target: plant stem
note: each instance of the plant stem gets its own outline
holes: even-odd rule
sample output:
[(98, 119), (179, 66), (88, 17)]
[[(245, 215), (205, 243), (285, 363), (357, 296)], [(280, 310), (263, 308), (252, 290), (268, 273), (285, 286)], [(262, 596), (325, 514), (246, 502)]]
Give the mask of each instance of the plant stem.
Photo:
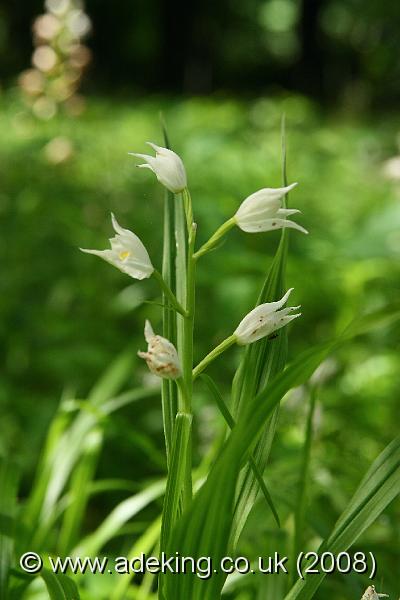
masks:
[(178, 301), (173, 293), (165, 281), (160, 273), (156, 270), (154, 270), (153, 275), (157, 280), (164, 294), (168, 299), (177, 312), (186, 317), (186, 312), (185, 310)]
[(191, 197), (188, 188), (185, 188), (182, 192), (182, 196), (187, 226), (188, 238), (190, 238), (192, 225), (193, 223), (193, 213)]
[(234, 216), (220, 226), (216, 231), (209, 239), (194, 255), (195, 260), (196, 260), (214, 248), (220, 239), (231, 229), (237, 224)]
[(222, 342), (207, 355), (193, 370), (193, 380), (195, 380), (207, 367), (210, 363), (214, 360), (222, 353), (230, 347), (236, 342), (236, 336), (232, 334)]
[[(167, 284), (169, 290), (175, 290), (175, 253), (174, 234), (174, 195), (167, 190), (164, 191), (164, 229), (163, 252), (162, 275), (163, 282)], [(166, 450), (168, 468), (169, 468), (172, 445), (173, 432), (177, 410), (177, 388), (172, 380), (162, 379), (162, 404), (163, 422)], [(167, 292), (163, 288), (163, 336), (176, 346), (176, 314)], [(162, 122), (166, 147), (170, 147), (164, 123)]]
[(305, 520), (308, 496), (310, 462), (311, 454), (311, 449), (313, 437), (313, 423), (316, 403), (317, 391), (315, 386), (310, 386), (310, 391), (309, 402), (306, 426), (305, 437), (302, 453), (302, 460), (300, 474), (300, 478), (295, 513), (295, 523), (293, 543), (293, 556), (297, 557), (299, 552), (303, 549), (302, 545), (303, 541)]
[[(195, 270), (196, 264), (193, 256), (197, 227), (193, 220), (193, 216), (191, 198), (188, 189), (185, 189), (183, 193), (183, 200), (188, 230), (188, 243), (187, 260), (186, 283), (186, 304), (185, 302), (186, 313), (183, 320), (183, 328), (182, 361), (184, 390), (182, 411), (192, 418), (192, 402), (193, 380), (192, 376), (193, 362), (193, 343), (195, 300)], [(186, 463), (184, 489), (184, 506), (186, 506), (191, 502), (192, 496), (192, 437), (190, 429), (188, 440), (186, 454)]]

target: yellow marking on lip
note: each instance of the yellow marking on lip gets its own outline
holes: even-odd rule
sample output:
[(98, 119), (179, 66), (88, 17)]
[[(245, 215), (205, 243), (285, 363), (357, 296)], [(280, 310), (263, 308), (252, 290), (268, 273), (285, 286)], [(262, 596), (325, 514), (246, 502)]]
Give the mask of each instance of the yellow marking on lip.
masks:
[(125, 261), (130, 257), (131, 253), (130, 251), (126, 250), (125, 251), (121, 251), (119, 254), (119, 258), (121, 261)]

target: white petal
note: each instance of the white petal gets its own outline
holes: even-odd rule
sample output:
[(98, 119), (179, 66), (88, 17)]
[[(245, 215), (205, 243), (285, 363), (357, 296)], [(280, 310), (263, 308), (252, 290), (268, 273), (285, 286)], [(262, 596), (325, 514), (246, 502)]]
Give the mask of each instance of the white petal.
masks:
[(148, 342), (149, 343), (151, 339), (155, 336), (153, 329), (149, 320), (146, 320), (145, 323), (144, 334), (146, 342)]
[(277, 211), (277, 216), (282, 218), (296, 214), (302, 213), (301, 212), (301, 211), (297, 209), (286, 209), (282, 208)]
[(157, 145), (154, 143), (150, 142), (146, 142), (146, 144), (150, 146), (156, 153), (162, 153), (163, 149), (164, 150), (166, 149), (162, 147)]
[(280, 300), (260, 305), (255, 309), (254, 310), (260, 309), (262, 308), (264, 314), (268, 314), (272, 312), (274, 312), (282, 308), (287, 301), (290, 295), (294, 288), (289, 288), (282, 298)]
[(112, 212), (111, 215), (112, 225), (116, 233), (117, 233), (123, 236), (129, 233), (131, 233), (130, 231), (121, 227), (118, 222), (114, 214)]
[(279, 218), (270, 218), (263, 220), (249, 220), (246, 222), (240, 222), (237, 220), (238, 225), (240, 229), (246, 232), (251, 233), (263, 232), (276, 230), (284, 228), (291, 228), (296, 229), (304, 233), (308, 234), (308, 231), (293, 221), (285, 219)]
[(135, 157), (140, 158), (146, 161), (150, 159), (154, 159), (155, 158), (150, 155), (147, 155), (142, 153), (138, 153), (128, 152), (128, 155), (134, 156)]
[(105, 254), (109, 252), (109, 250), (101, 250), (89, 249), (79, 248), (79, 250), (85, 253), (91, 254), (102, 257), (103, 258)]

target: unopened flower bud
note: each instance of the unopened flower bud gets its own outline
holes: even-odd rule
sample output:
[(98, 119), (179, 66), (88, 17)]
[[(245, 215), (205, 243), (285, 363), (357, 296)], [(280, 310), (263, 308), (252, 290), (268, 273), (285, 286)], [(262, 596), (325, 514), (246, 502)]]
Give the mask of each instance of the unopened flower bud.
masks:
[(362, 596), (361, 600), (379, 600), (379, 598), (388, 597), (388, 595), (387, 594), (377, 593), (374, 585), (370, 586), (369, 586)]
[(149, 321), (146, 319), (144, 333), (148, 347), (147, 352), (138, 351), (138, 356), (146, 361), (150, 371), (161, 378), (170, 379), (178, 379), (182, 374), (179, 358), (176, 350), (174, 346), (170, 341), (163, 337), (155, 334)]

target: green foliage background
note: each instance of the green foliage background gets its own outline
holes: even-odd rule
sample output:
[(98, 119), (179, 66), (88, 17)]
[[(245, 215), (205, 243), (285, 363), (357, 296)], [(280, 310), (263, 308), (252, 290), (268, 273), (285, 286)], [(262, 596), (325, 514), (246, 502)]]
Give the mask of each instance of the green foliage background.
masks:
[[(280, 116), (287, 113), (289, 181), (300, 182), (290, 201), (304, 213), (298, 220), (311, 232), (307, 239), (294, 231), (290, 241), (287, 283), (294, 287), (293, 304), (301, 303), (303, 316), (290, 329), (289, 356), (327, 339), (356, 315), (398, 300), (400, 283), (400, 220), (399, 187), (382, 176), (382, 163), (398, 152), (396, 138), (400, 123), (397, 116), (375, 114), (369, 118), (340, 113), (327, 115), (301, 96), (236, 100), (227, 97), (180, 99), (157, 97), (126, 102), (90, 97), (85, 115), (74, 120), (61, 116), (45, 124), (32, 119), (12, 93), (1, 98), (0, 133), (0, 254), (3, 263), (0, 300), (0, 329), (4, 343), (0, 384), (0, 453), (11, 453), (25, 469), (21, 497), (28, 491), (44, 435), (61, 397), (83, 397), (111, 361), (127, 348), (133, 355), (143, 346), (143, 319), (150, 317), (156, 329), (160, 322), (158, 289), (152, 281), (134, 282), (95, 258), (80, 254), (78, 247), (105, 248), (111, 233), (110, 211), (115, 212), (120, 223), (138, 233), (156, 265), (160, 265), (162, 245), (162, 190), (150, 173), (136, 170), (128, 151), (145, 152), (145, 140), (163, 143), (157, 116), (162, 109), (168, 123), (173, 147), (185, 159), (201, 243), (257, 188), (280, 186)], [(336, 372), (321, 392), (318, 404), (317, 437), (312, 456), (312, 512), (326, 535), (373, 459), (398, 432), (399, 325), (353, 341), (336, 356)], [(197, 360), (232, 331), (251, 308), (279, 240), (277, 234), (248, 235), (234, 230), (221, 249), (205, 257), (198, 266), (198, 327), (195, 349)], [(99, 478), (121, 477), (140, 484), (165, 472), (160, 402), (156, 395), (114, 414), (107, 422), (105, 443), (97, 473)], [(282, 412), (268, 476), (273, 495), (284, 503), (296, 485), (304, 424), (304, 390), (293, 392)], [(359, 546), (375, 552), (385, 591), (399, 594), (396, 572), (399, 562), (399, 508), (393, 506), (361, 539)], [(220, 428), (221, 420), (199, 385), (196, 396), (197, 461)], [(272, 526), (262, 503), (256, 507), (241, 546), (253, 553)], [(125, 493), (94, 497), (84, 524), (89, 533)], [(74, 150), (70, 159), (58, 166), (49, 162), (44, 148), (56, 136), (68, 137)], [(240, 354), (233, 349), (209, 370), (226, 392)], [(135, 361), (129, 387), (152, 383), (144, 365)], [(339, 577), (330, 582), (332, 599), (342, 599)], [(145, 521), (154, 517), (150, 508), (142, 515)], [(245, 592), (231, 597), (249, 599)], [(361, 585), (354, 581), (355, 598)]]

